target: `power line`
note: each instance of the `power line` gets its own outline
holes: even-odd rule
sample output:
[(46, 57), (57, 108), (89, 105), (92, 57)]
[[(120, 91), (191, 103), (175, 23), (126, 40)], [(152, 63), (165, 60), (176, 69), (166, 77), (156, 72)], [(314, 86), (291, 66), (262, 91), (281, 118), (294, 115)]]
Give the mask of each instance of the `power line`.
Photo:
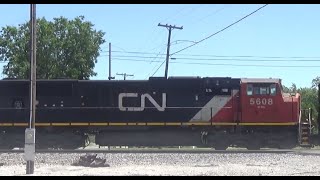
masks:
[(163, 61), (153, 74), (151, 75), (152, 77), (155, 73), (156, 75), (156, 73), (164, 63), (165, 62), (167, 61)]
[[(320, 59), (320, 56), (308, 56), (310, 57), (306, 56), (261, 56), (243, 55), (237, 55), (233, 56), (221, 55), (213, 55), (207, 54), (209, 55), (201, 54), (177, 54), (174, 56), (191, 56), (208, 57), (231, 57), (248, 58), (275, 58), (275, 59), (277, 58), (282, 59), (280, 58), (285, 58), (289, 59), (290, 58), (294, 59), (305, 58), (316, 58)], [(147, 52), (129, 51), (112, 51), (112, 53), (120, 53), (137, 54), (141, 54), (160, 55), (166, 55), (165, 53), (161, 54), (153, 52)], [(106, 52), (108, 51), (103, 51)]]
[(209, 36), (193, 44), (182, 49), (171, 54), (172, 55), (180, 52), (193, 46), (199, 43), (204, 41), (204, 40), (208, 39), (217, 34), (223, 31), (236, 24), (248, 17), (260, 10), (268, 5), (269, 4), (266, 4), (256, 10), (247, 15), (235, 22), (222, 29), (221, 30), (216, 32)]
[[(171, 41), (171, 45), (174, 45), (182, 43), (188, 42), (195, 43), (195, 41), (187, 40), (176, 40), (172, 42)], [(181, 43), (179, 43), (179, 42), (180, 42)], [(175, 43), (176, 44), (174, 44), (174, 43)]]
[[(193, 25), (197, 23), (202, 22), (202, 21), (210, 16), (214, 15), (227, 8), (227, 5), (225, 5), (225, 6), (214, 11), (210, 13), (204, 17), (202, 17), (202, 18), (195, 21), (195, 23), (192, 23)], [(232, 7), (230, 6), (232, 5), (228, 6), (228, 7)]]
[[(161, 65), (160, 63), (160, 65), (153, 74), (152, 76), (158, 71), (163, 64), (164, 63), (163, 61)], [(150, 72), (146, 78), (146, 79), (149, 78), (150, 75), (153, 70), (156, 66), (154, 66), (154, 67), (151, 72)], [(167, 58), (169, 58), (169, 52), (167, 52), (166, 57)], [(157, 55), (158, 57), (160, 55), (160, 51)], [(175, 36), (176, 35), (173, 35), (173, 39)], [(171, 43), (167, 45), (168, 46), (169, 45), (169, 47)], [(167, 74), (167, 69), (165, 71)], [(154, 62), (153, 60), (152, 62)]]
[(149, 50), (152, 51), (156, 49), (161, 48), (161, 46), (167, 47), (166, 46), (168, 45), (164, 42), (166, 41), (164, 39), (161, 44), (159, 44), (153, 48)]
[[(146, 42), (144, 47), (147, 46), (145, 45), (150, 43), (148, 42), (155, 42), (160, 36), (161, 38), (160, 33), (163, 33), (163, 31), (158, 31), (158, 33), (152, 38), (149, 36), (147, 39), (147, 44)], [(176, 15), (181, 13), (183, 10), (187, 8), (188, 7), (182, 7), (184, 8), (180, 8), (180, 10), (174, 15), (169, 16), (165, 19), (159, 22), (163, 22), (166, 21), (174, 16), (176, 16)], [(152, 50), (157, 48), (161, 46), (163, 46), (161, 45), (163, 44), (159, 45), (151, 49)], [(155, 30), (156, 30), (155, 28), (151, 34), (153, 35), (155, 34)], [(138, 48), (141, 49), (143, 48)]]
[[(315, 62), (320, 61), (320, 57), (294, 56), (265, 56), (251, 56), (247, 55), (241, 56), (233, 56), (213, 55), (209, 55), (189, 54), (179, 54), (179, 55), (180, 56), (201, 57), (216, 57), (220, 59), (210, 58), (196, 58), (180, 57), (172, 58), (170, 59), (199, 60), (220, 60), (241, 61), (274, 61), (276, 62), (287, 61), (300, 62), (298, 61), (305, 62), (310, 61), (310, 62), (314, 61)], [(133, 54), (140, 54), (153, 55), (157, 55), (155, 56), (141, 56), (121, 55), (114, 55), (113, 53), (112, 57), (126, 57), (154, 59), (159, 58), (159, 56), (167, 55), (164, 53), (159, 53), (161, 52), (156, 53), (140, 52), (128, 52), (126, 53)], [(236, 59), (234, 58), (262, 58), (264, 59)], [(0, 61), (0, 63), (8, 63), (11, 61)], [(99, 55), (102, 57), (109, 56), (109, 53), (104, 55)], [(111, 51), (111, 53), (114, 52), (122, 52), (120, 51)], [(234, 59), (222, 59), (223, 58), (232, 58)], [(275, 59), (285, 59), (283, 60), (273, 60)], [(222, 57), (221, 60), (219, 57)], [(294, 60), (294, 59), (298, 59), (299, 60)], [(177, 55), (175, 55), (175, 56), (179, 56)], [(305, 59), (308, 58), (310, 59)]]
[(283, 68), (284, 67), (288, 68), (293, 67), (293, 68), (298, 67), (298, 68), (302, 67), (307, 68), (305, 67), (311, 68), (312, 66), (312, 68), (316, 67), (319, 68), (320, 66), (316, 66), (310, 65), (308, 66), (304, 65), (300, 66), (299, 64), (299, 66), (289, 65), (262, 65), (248, 64), (244, 65), (240, 64), (220, 64), (204, 63), (194, 63), (182, 62), (184, 63), (180, 62), (171, 62), (174, 63), (182, 64), (199, 65), (207, 65), (224, 66), (237, 66), (254, 67), (279, 67)]
[[(209, 65), (226, 66), (236, 66), (253, 67), (282, 67), (280, 68), (286, 67), (291, 68), (289, 67), (297, 68), (301, 67), (302, 68), (306, 68), (306, 67), (310, 68), (314, 67), (315, 68), (319, 68), (320, 66), (314, 65), (272, 65), (254, 64), (239, 64), (221, 63), (222, 64), (208, 63), (184, 62), (173, 62), (171, 63), (182, 64), (199, 65)], [(115, 60), (124, 61), (128, 61), (145, 62), (149, 62), (149, 60), (131, 59), (124, 59), (114, 58)], [(153, 76), (164, 63), (166, 61), (153, 61), (156, 62), (162, 62), (162, 63), (155, 72), (152, 76)]]
[(251, 61), (270, 62), (320, 62), (320, 59), (306, 59), (302, 60), (294, 59), (234, 59), (236, 58), (231, 59), (221, 58), (217, 59), (209, 58), (172, 58), (172, 60), (176, 59), (183, 60), (189, 60), (206, 61), (248, 61), (253, 62)]
[(300, 59), (311, 58), (309, 59), (315, 58), (320, 59), (320, 57), (302, 56), (260, 56), (244, 55), (231, 56), (221, 55), (207, 55), (191, 54), (177, 54), (179, 55), (174, 55), (176, 56), (180, 55), (181, 56), (185, 56), (202, 57), (221, 57), (238, 58), (262, 58), (279, 59)]
[[(305, 59), (301, 60), (297, 59), (239, 59), (235, 58), (231, 59), (223, 58), (188, 58), (185, 57), (181, 58), (171, 58), (171, 60), (190, 61), (190, 60), (199, 61), (222, 61), (249, 62), (320, 62), (320, 59)], [(160, 52), (158, 55), (158, 56), (135, 56), (119, 55), (115, 55), (113, 59), (116, 60), (120, 60), (137, 61), (150, 62), (148, 63), (157, 62), (163, 62), (161, 61), (157, 61), (154, 59), (158, 59), (162, 57), (160, 55), (159, 57)], [(11, 61), (2, 61), (1, 63), (8, 63)], [(234, 56), (229, 56), (232, 57)]]
[(169, 16), (165, 19), (159, 22), (161, 22), (168, 21), (169, 19), (178, 15), (181, 14), (182, 11), (190, 7), (182, 7), (184, 8), (180, 8), (178, 11), (178, 12), (173, 15)]
[[(150, 72), (151, 73), (148, 73), (147, 77), (144, 79), (148, 79), (150, 76), (150, 75), (154, 70), (157, 66), (158, 65), (155, 65)], [(163, 51), (165, 51), (165, 48), (163, 48), (162, 51), (159, 51), (158, 55), (157, 56), (158, 60), (162, 55), (159, 57), (158, 57), (161, 53)], [(153, 58), (151, 62), (156, 62), (155, 59), (157, 58), (154, 58), (154, 60)], [(164, 53), (163, 55), (165, 55)], [(158, 62), (160, 62), (159, 60)], [(160, 67), (161, 67), (161, 66), (160, 65)]]
[[(187, 60), (206, 61), (226, 61), (224, 60), (231, 61), (241, 61), (252, 62), (256, 61), (269, 62), (320, 62), (320, 59), (303, 59), (305, 60), (297, 59), (245, 59), (231, 58), (233, 59), (227, 58), (188, 58), (185, 57), (181, 58), (171, 58), (171, 60)], [(156, 56), (131, 56), (121, 55), (117, 55), (112, 57), (119, 58), (137, 58), (150, 59), (154, 59), (158, 57)], [(154, 61), (149, 61), (152, 62)]]
[[(123, 51), (127, 51), (125, 49), (116, 45), (112, 44), (112, 47), (115, 47), (121, 49)], [(110, 52), (108, 51), (101, 51), (104, 52)], [(111, 52), (112, 52), (112, 51), (111, 50)]]
[(157, 35), (156, 33), (155, 35), (155, 28), (152, 33), (154, 35), (153, 37), (151, 36), (152, 37), (149, 36), (146, 41), (148, 42), (144, 43), (144, 46), (140, 48), (139, 49), (139, 50), (143, 49), (147, 49), (144, 47), (149, 47), (148, 50), (149, 51), (155, 50), (156, 49), (164, 45), (167, 45), (164, 43), (162, 43), (150, 49), (149, 50), (150, 46), (150, 42), (155, 42), (160, 38), (158, 37), (162, 37), (159, 35), (165, 32), (161, 31), (158, 31)]

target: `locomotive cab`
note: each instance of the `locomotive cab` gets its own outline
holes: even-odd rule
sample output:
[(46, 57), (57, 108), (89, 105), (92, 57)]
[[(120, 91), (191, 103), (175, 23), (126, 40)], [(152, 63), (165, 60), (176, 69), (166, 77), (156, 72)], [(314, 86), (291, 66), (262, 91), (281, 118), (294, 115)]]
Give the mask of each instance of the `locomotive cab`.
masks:
[(281, 79), (241, 79), (242, 83), (241, 88), (241, 98), (242, 116), (241, 123), (244, 123), (244, 125), (294, 125), (299, 123), (300, 103), (300, 96), (298, 93), (293, 96), (282, 91)]

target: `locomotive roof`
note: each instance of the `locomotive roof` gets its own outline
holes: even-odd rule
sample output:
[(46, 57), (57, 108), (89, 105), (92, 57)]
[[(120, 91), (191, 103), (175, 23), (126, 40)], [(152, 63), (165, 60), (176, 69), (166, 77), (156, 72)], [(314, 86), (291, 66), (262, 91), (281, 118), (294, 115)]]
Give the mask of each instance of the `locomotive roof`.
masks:
[[(37, 81), (79, 81), (76, 79), (37, 79)], [(0, 81), (18, 81), (25, 82), (23, 81), (28, 82), (31, 80), (29, 79), (23, 79), (9, 78), (5, 78)]]
[(244, 83), (281, 83), (281, 79), (277, 78), (241, 78), (241, 82)]
[[(37, 79), (38, 82), (64, 82), (62, 81), (69, 82), (71, 81), (76, 82), (144, 82), (149, 80), (111, 80), (113, 81), (107, 80), (86, 80), (68, 79)], [(277, 78), (241, 78), (241, 82), (244, 83), (281, 83), (281, 79)], [(180, 80), (199, 80), (204, 79), (206, 78), (194, 77), (182, 77), (176, 78), (170, 78), (167, 80), (175, 80), (173, 79)], [(30, 82), (30, 80), (26, 79), (3, 79), (0, 81), (15, 82)], [(154, 78), (154, 80), (166, 80), (163, 78)], [(151, 80), (152, 82), (153, 78), (150, 78), (149, 81)]]

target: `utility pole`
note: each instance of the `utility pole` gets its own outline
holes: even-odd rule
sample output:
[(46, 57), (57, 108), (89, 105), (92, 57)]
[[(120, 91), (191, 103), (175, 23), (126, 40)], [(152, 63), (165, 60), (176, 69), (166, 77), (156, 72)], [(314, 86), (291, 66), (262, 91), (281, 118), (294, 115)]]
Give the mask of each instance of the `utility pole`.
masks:
[(115, 77), (112, 77), (111, 74), (111, 43), (109, 43), (109, 75), (108, 79), (111, 80), (111, 79), (115, 79)]
[(34, 172), (35, 149), (35, 125), (36, 103), (36, 5), (34, 4), (30, 4), (30, 25), (31, 29), (30, 44), (30, 117), (29, 128), (26, 129), (25, 134), (25, 160), (27, 161), (26, 166), (26, 174), (33, 174)]
[(171, 33), (172, 29), (178, 29), (182, 30), (183, 28), (183, 26), (179, 27), (174, 26), (166, 24), (167, 25), (163, 25), (159, 23), (158, 26), (166, 27), (169, 31), (168, 41), (167, 48), (166, 62), (165, 73), (165, 77), (167, 80), (168, 72), (169, 56), (170, 49), (170, 45)]
[(126, 77), (129, 76), (135, 76), (131, 74), (121, 73), (122, 74), (117, 73), (116, 75), (120, 75), (124, 77), (124, 80), (126, 80)]

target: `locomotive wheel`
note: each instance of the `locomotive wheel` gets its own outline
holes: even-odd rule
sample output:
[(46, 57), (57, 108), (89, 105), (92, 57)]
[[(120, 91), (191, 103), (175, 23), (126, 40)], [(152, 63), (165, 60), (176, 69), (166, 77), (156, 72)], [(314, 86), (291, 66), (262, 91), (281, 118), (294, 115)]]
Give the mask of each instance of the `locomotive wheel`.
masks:
[(11, 144), (1, 144), (0, 147), (0, 149), (11, 150), (14, 148), (15, 148), (15, 146)]
[(287, 143), (283, 144), (280, 144), (278, 145), (279, 149), (292, 149), (296, 147), (296, 145), (292, 143)]
[(217, 146), (216, 145), (215, 150), (225, 150), (229, 147), (227, 146)]
[(260, 144), (258, 142), (254, 142), (252, 143), (248, 143), (247, 145), (247, 149), (250, 150), (260, 150)]
[(90, 141), (89, 135), (85, 135), (84, 138), (84, 147), (82, 148), (84, 148), (90, 145), (91, 142)]
[(215, 150), (225, 150), (229, 147), (229, 143), (228, 142), (224, 142), (220, 141), (221, 142), (216, 142), (214, 145)]
[(297, 146), (297, 142), (293, 139), (288, 138), (286, 139), (281, 139), (278, 143), (278, 148), (281, 149), (292, 149), (296, 147)]

